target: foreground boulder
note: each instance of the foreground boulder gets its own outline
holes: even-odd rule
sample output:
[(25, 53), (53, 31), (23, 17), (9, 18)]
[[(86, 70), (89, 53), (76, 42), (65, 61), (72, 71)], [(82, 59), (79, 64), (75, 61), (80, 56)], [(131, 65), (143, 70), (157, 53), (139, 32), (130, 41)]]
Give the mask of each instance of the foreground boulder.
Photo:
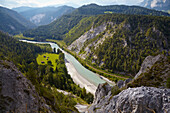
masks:
[[(124, 90), (117, 95), (113, 96), (111, 92), (112, 91), (107, 92), (107, 95), (103, 94), (103, 90), (108, 90), (104, 88), (106, 88), (106, 86), (105, 84), (102, 88), (100, 84), (99, 86), (96, 93), (96, 98), (91, 106), (88, 111), (90, 113), (169, 113), (170, 111), (170, 89), (162, 89), (150, 87), (145, 87), (129, 88), (125, 90)], [(103, 96), (103, 97), (100, 96), (104, 95)], [(107, 87), (109, 87), (108, 85)]]
[(24, 77), (20, 71), (18, 71), (16, 67), (12, 63), (5, 61), (0, 61), (0, 113), (12, 112), (17, 113), (34, 113), (43, 111), (44, 112), (49, 113), (53, 112), (50, 107), (46, 104), (45, 100), (39, 96), (34, 87), (29, 80)]

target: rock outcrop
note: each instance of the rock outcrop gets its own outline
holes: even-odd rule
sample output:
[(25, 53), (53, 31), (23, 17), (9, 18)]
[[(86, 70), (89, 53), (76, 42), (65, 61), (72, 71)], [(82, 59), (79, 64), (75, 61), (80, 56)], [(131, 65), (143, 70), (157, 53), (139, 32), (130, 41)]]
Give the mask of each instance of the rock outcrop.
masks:
[(53, 112), (51, 108), (47, 105), (44, 99), (39, 96), (31, 82), (25, 77), (23, 75), (13, 64), (7, 61), (0, 61), (0, 113), (10, 112), (19, 113), (31, 113), (40, 112), (42, 111), (47, 113), (51, 113)]
[(117, 84), (118, 87), (121, 88), (125, 86), (131, 81), (133, 80), (130, 78), (128, 79), (124, 80), (126, 81), (120, 80), (118, 81)]
[(163, 59), (168, 59), (164, 57), (166, 56), (162, 55), (156, 55), (158, 56), (153, 57), (155, 56), (147, 56), (143, 62), (140, 69), (138, 73), (136, 74), (135, 79), (139, 77), (142, 73), (144, 73), (148, 70), (157, 62)]
[[(145, 87), (129, 88), (125, 90), (124, 90), (117, 95), (113, 96), (110, 90), (110, 88), (109, 86), (105, 84), (106, 85), (99, 85), (97, 90), (96, 93), (96, 97), (92, 105), (89, 109), (88, 112), (91, 113), (169, 113), (170, 111), (170, 99), (169, 101), (170, 93), (170, 89), (162, 89), (151, 87)], [(107, 92), (107, 93), (102, 91), (106, 90)], [(107, 88), (108, 86), (108, 89), (105, 88)]]
[(150, 56), (146, 57), (142, 64), (140, 71), (136, 74), (135, 78), (129, 83), (128, 82), (127, 87), (137, 87), (144, 86), (151, 87), (166, 88), (170, 88), (170, 81), (169, 83), (170, 75), (170, 65), (169, 60), (166, 56), (162, 55), (156, 55), (158, 56), (153, 57), (155, 56)]
[(99, 84), (95, 94), (95, 98), (93, 103), (96, 104), (100, 101), (101, 98), (105, 97), (108, 93), (108, 92), (111, 91), (111, 87), (112, 88), (108, 83), (103, 83), (105, 84)]
[(92, 27), (90, 30), (76, 40), (69, 46), (68, 47), (69, 50), (73, 50), (78, 54), (82, 48), (84, 44), (85, 41), (88, 40), (89, 40), (95, 37), (99, 34), (105, 30), (106, 30), (107, 23), (106, 25), (106, 23), (104, 24), (99, 26), (95, 28)]

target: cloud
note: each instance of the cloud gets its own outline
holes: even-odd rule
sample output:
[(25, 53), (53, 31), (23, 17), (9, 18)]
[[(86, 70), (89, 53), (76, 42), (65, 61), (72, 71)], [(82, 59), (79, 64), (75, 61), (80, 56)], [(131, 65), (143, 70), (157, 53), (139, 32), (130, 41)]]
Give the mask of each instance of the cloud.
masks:
[(0, 5), (2, 5), (2, 6), (10, 8), (22, 6), (27, 6), (36, 7), (39, 5), (36, 5), (40, 3), (36, 2), (34, 1), (36, 0), (0, 0)]
[(6, 7), (10, 8), (22, 6), (40, 7), (53, 5), (62, 4), (76, 4), (80, 5), (80, 6), (85, 4), (96, 3), (100, 5), (105, 5), (120, 4), (135, 5), (144, 0), (0, 0), (0, 5)]

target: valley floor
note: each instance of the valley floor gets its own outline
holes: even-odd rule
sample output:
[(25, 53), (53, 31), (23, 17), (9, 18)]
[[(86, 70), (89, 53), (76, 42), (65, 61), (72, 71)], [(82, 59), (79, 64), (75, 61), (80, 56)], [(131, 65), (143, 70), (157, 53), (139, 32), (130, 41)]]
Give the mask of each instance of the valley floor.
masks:
[(86, 91), (92, 93), (94, 96), (95, 94), (95, 92), (97, 88), (96, 86), (88, 81), (79, 74), (71, 62), (66, 62), (66, 65), (68, 72), (71, 76), (71, 77), (76, 84), (79, 85), (80, 85), (81, 88), (85, 87)]

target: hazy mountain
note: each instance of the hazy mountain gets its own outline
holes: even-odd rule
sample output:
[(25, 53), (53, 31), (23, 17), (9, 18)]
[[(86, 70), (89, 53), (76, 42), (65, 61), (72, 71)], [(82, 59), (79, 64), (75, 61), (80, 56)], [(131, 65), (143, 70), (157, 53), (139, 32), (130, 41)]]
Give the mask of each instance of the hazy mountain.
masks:
[(11, 9), (19, 13), (33, 9), (36, 9), (32, 7), (23, 6), (21, 7), (13, 8)]
[(81, 5), (73, 3), (74, 2), (68, 2), (63, 4), (51, 5), (55, 7), (64, 6), (62, 5), (70, 6), (76, 8), (80, 7)]
[(170, 0), (144, 0), (143, 3), (142, 1), (140, 5), (147, 8), (150, 8), (158, 10), (162, 10), (166, 11), (170, 10)]
[(29, 10), (23, 11), (19, 13), (24, 16), (24, 17), (32, 22), (37, 25), (45, 25), (50, 23), (60, 17), (65, 14), (67, 14), (73, 11), (74, 9), (73, 7), (65, 6), (61, 6), (57, 7), (48, 7), (36, 8), (32, 8)]
[(4, 31), (5, 32), (9, 32), (7, 33), (13, 34), (21, 32), (27, 29), (28, 29), (36, 27), (34, 24), (27, 20), (19, 14), (16, 12), (12, 10), (2, 7), (0, 7), (0, 30)]

